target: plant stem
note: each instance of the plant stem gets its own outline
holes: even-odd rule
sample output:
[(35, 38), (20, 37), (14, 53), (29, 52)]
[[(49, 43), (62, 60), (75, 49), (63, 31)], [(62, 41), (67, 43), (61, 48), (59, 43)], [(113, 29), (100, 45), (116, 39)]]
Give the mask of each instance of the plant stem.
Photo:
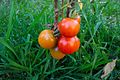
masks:
[(54, 28), (56, 28), (58, 23), (58, 9), (57, 4), (58, 6), (58, 0), (54, 0), (54, 16), (55, 14), (54, 21)]
[(69, 0), (68, 4), (69, 2), (70, 4), (71, 5), (67, 7), (66, 17), (70, 17), (70, 10), (74, 8), (75, 2), (75, 0)]
[[(69, 17), (70, 10), (70, 6), (67, 6), (66, 17)], [(72, 1), (70, 0), (67, 2), (70, 3)]]
[(71, 3), (68, 3), (61, 7), (58, 11), (58, 12), (65, 8), (73, 2), (69, 2)]

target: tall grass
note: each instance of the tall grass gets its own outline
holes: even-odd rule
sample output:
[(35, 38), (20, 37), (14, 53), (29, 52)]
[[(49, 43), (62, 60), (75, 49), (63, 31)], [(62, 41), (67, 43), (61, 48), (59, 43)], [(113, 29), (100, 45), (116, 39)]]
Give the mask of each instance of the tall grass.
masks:
[[(101, 75), (102, 75), (103, 69), (106, 63), (110, 62), (113, 59), (118, 58), (115, 69), (112, 73), (108, 75), (106, 79), (113, 80), (117, 79), (116, 80), (120, 79), (120, 24), (120, 10), (119, 8), (120, 4), (119, 0), (118, 1), (112, 0), (103, 0), (105, 1), (95, 0), (93, 4), (92, 2), (91, 4), (89, 0), (82, 0), (83, 4), (83, 10), (80, 10), (80, 9), (77, 3), (76, 6), (76, 10), (81, 16), (81, 30), (78, 35), (81, 41), (81, 46), (79, 50), (73, 54), (71, 55), (67, 55), (64, 59), (60, 60), (59, 61), (52, 58), (49, 51), (42, 48), (38, 45), (37, 39), (39, 34), (42, 30), (47, 29), (46, 24), (53, 24), (54, 20), (54, 9), (53, 0), (4, 0), (0, 1), (0, 79), (21, 80), (19, 79), (26, 80), (24, 79), (31, 80), (51, 80), (49, 79), (56, 80), (99, 80)], [(59, 21), (61, 20), (61, 16), (59, 16)], [(60, 7), (60, 1), (59, 3), (59, 9)]]

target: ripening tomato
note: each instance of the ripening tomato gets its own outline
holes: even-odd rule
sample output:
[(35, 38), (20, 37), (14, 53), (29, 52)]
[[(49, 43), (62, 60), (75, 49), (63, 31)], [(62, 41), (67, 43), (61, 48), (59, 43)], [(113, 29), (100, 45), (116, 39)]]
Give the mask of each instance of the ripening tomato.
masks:
[(63, 58), (63, 57), (66, 55), (62, 53), (58, 48), (57, 46), (56, 48), (50, 49), (50, 53), (52, 57), (59, 60)]
[(80, 45), (80, 41), (76, 36), (74, 37), (67, 37), (61, 36), (59, 39), (58, 43), (58, 47), (60, 51), (66, 54), (71, 54), (75, 52), (79, 49)]
[(49, 49), (50, 49), (56, 46), (57, 41), (56, 38), (55, 38), (52, 30), (44, 30), (39, 34), (38, 41), (39, 45), (44, 48)]
[(80, 16), (78, 16), (74, 19), (77, 20), (80, 24), (81, 20)]
[(80, 29), (80, 25), (79, 21), (80, 21), (78, 18), (74, 19), (70, 18), (66, 18), (64, 19), (60, 22), (58, 24), (58, 28), (61, 34), (66, 37), (71, 37), (76, 36)]

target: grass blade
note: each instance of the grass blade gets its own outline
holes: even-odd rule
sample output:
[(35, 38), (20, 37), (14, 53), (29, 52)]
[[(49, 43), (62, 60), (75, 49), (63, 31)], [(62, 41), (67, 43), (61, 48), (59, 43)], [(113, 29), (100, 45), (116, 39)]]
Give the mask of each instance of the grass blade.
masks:
[(8, 40), (10, 36), (10, 34), (13, 28), (12, 21), (14, 20), (12, 20), (14, 13), (14, 0), (10, 0), (11, 4), (11, 8), (9, 18), (8, 29), (6, 35), (6, 40)]

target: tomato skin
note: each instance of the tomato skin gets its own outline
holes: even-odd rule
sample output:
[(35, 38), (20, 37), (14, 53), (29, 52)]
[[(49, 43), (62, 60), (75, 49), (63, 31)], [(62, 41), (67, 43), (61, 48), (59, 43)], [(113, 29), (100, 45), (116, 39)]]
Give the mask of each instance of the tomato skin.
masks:
[(64, 58), (65, 54), (61, 52), (58, 48), (59, 47), (54, 47), (56, 48), (50, 49), (50, 53), (52, 57), (59, 60), (63, 58)]
[(59, 21), (59, 26), (58, 27), (60, 28), (58, 28), (61, 34), (62, 35), (66, 37), (71, 37), (76, 36), (80, 29), (80, 25), (78, 21), (78, 20), (73, 19), (69, 18), (67, 18), (63, 19), (60, 23)]
[(44, 30), (39, 34), (38, 41), (39, 45), (44, 48), (46, 49), (50, 49), (55, 47), (57, 42), (56, 38), (55, 38), (52, 30)]
[(67, 37), (61, 36), (59, 39), (58, 43), (58, 47), (60, 51), (66, 54), (71, 54), (75, 52), (79, 49), (80, 45), (80, 41), (76, 36), (74, 37)]
[(78, 16), (74, 19), (78, 21), (79, 24), (81, 22), (81, 20), (80, 16)]

